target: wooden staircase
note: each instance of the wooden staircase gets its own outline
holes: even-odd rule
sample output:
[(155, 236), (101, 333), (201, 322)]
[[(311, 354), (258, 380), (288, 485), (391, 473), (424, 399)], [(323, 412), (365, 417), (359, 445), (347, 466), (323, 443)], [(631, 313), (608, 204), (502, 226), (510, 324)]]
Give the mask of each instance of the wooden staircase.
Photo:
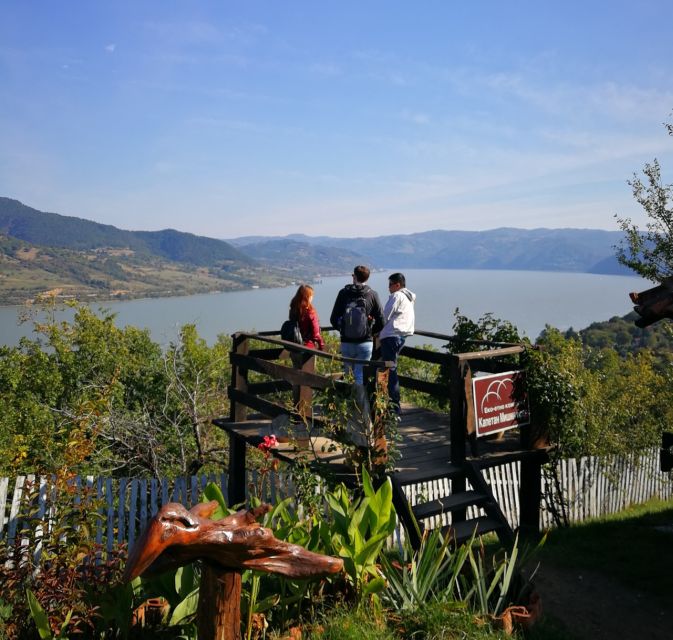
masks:
[[(511, 546), (514, 541), (514, 533), (480, 470), (471, 461), (467, 460), (459, 464), (447, 462), (441, 469), (435, 466), (427, 470), (399, 471), (390, 474), (393, 491), (393, 502), (398, 515), (406, 531), (413, 548), (418, 548), (424, 531), (432, 528), (432, 518), (446, 514), (451, 514), (451, 523), (442, 526), (443, 533), (451, 536), (457, 545), (469, 540), (473, 534), (481, 535), (491, 532), (495, 533), (503, 546)], [(445, 479), (450, 480), (451, 492), (447, 495), (412, 506), (404, 490), (404, 486)], [(467, 517), (468, 506), (478, 508), (481, 515), (471, 518)], [(468, 481), (471, 488), (466, 488)]]

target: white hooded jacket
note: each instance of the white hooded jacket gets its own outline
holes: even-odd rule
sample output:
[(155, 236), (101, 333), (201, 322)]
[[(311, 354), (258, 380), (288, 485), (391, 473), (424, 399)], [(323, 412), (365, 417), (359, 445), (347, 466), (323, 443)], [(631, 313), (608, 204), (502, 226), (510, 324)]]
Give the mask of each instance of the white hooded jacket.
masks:
[(391, 337), (405, 337), (414, 334), (415, 316), (415, 312), (414, 307), (416, 295), (405, 287), (391, 294), (385, 305), (383, 312), (384, 327), (379, 334), (380, 339)]

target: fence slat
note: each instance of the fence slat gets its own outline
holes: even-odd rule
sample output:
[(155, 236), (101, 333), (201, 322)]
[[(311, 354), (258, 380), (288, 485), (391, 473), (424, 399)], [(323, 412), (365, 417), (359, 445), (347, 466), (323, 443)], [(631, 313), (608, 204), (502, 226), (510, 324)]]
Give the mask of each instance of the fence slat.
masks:
[(126, 538), (127, 540), (129, 549), (132, 547), (135, 540), (136, 534), (137, 507), (138, 495), (138, 479), (132, 479), (130, 487), (130, 501), (128, 515), (128, 533)]
[(106, 547), (108, 552), (112, 551), (114, 544), (114, 503), (113, 484), (111, 478), (107, 478), (105, 482), (107, 514), (107, 530), (106, 537), (107, 543)]
[[(654, 448), (641, 455), (628, 457), (608, 456), (561, 460), (558, 469), (562, 490), (562, 496), (556, 496), (556, 486), (543, 475), (542, 481), (543, 501), (540, 511), (540, 527), (545, 528), (554, 526), (553, 513), (546, 500), (563, 500), (570, 521), (575, 522), (616, 512), (630, 505), (646, 501), (654, 497), (666, 500), (673, 496), (673, 477), (659, 472), (659, 451)], [(115, 543), (127, 542), (131, 546), (150, 516), (155, 515), (160, 505), (175, 499), (188, 507), (197, 503), (207, 482), (215, 482), (227, 494), (227, 472), (215, 474), (177, 478), (172, 483), (167, 479), (119, 479), (87, 476), (85, 488), (75, 492), (75, 500), (89, 500), (95, 491), (101, 516), (96, 525), (95, 540), (111, 551)], [(505, 516), (514, 529), (519, 525), (520, 463), (509, 463), (503, 466), (486, 468), (482, 472)], [(26, 493), (31, 476), (17, 476), (10, 501), (10, 478), (0, 478), (0, 539), (4, 533), (8, 543), (13, 543), (20, 525)], [(435, 500), (450, 493), (452, 483), (444, 479), (428, 483), (407, 486), (404, 491), (413, 506), (422, 500)], [(271, 473), (263, 500), (275, 502), (294, 494), (290, 476), (283, 473)], [(38, 515), (44, 517), (48, 505), (50, 518), (54, 517), (54, 503), (51, 499), (51, 483), (42, 477), (37, 484)], [(436, 526), (450, 524), (450, 513), (443, 513), (434, 518)], [(39, 554), (40, 528), (35, 529), (36, 548), (29, 551)], [(482, 515), (482, 509), (471, 509), (469, 516)], [(78, 486), (85, 484), (77, 477)], [(28, 544), (27, 538), (21, 543)]]
[(5, 515), (6, 511), (7, 496), (9, 484), (9, 477), (5, 477), (0, 479), (0, 540), (4, 539), (3, 538), (3, 534), (5, 522), (7, 522), (7, 519)]
[(24, 489), (24, 485), (26, 481), (26, 476), (18, 476), (15, 485), (10, 511), (8, 526), (8, 532), (7, 541), (10, 546), (14, 544), (18, 523), (18, 516), (20, 509), (20, 504)]
[(147, 480), (143, 478), (140, 480), (139, 485), (140, 510), (139, 513), (139, 535), (144, 531), (148, 518), (147, 491)]

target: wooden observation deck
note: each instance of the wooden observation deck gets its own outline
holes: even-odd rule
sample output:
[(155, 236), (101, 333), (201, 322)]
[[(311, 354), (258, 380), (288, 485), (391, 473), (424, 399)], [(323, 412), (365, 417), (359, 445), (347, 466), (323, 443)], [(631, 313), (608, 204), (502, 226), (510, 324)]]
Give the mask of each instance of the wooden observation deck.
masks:
[[(520, 344), (476, 342), (474, 352), (456, 354), (447, 352), (452, 336), (418, 330), (415, 335), (443, 344), (429, 348), (405, 346), (400, 357), (440, 366), (446, 381), (426, 380), (400, 374), (400, 386), (448, 402), (448, 413), (403, 404), (401, 422), (397, 425), (399, 457), (388, 474), (392, 482), (395, 508), (413, 544), (419, 545), (421, 532), (439, 519), (458, 541), (473, 534), (494, 531), (504, 544), (512, 543), (513, 533), (481, 472), (483, 468), (520, 460), (520, 521), (522, 529), (538, 530), (542, 465), (548, 458), (546, 448), (534, 448), (531, 427), (521, 427), (499, 434), (498, 438), (477, 438), (471, 413), (470, 380), (474, 372), (500, 373), (514, 369), (526, 347)], [(347, 483), (355, 478), (354, 470), (339, 442), (331, 438), (323, 427), (328, 423), (313, 395), (316, 390), (338, 389), (346, 395), (353, 390), (351, 384), (343, 380), (341, 373), (344, 361), (365, 365), (365, 380), (373, 393), (375, 376), (391, 364), (380, 361), (360, 361), (282, 341), (277, 331), (234, 334), (231, 356), (232, 382), (229, 389), (230, 415), (213, 421), (230, 435), (229, 482), (229, 504), (245, 502), (246, 447), (260, 445), (264, 435), (277, 432), (280, 424), (290, 422), (298, 429), (309, 429), (291, 442), (279, 444), (272, 452), (274, 456), (290, 464), (308, 457), (317, 470), (327, 470), (332, 477)], [(410, 504), (406, 488), (412, 485), (445, 479), (449, 481), (450, 490), (445, 496), (414, 506)], [(401, 371), (415, 369), (402, 366)]]

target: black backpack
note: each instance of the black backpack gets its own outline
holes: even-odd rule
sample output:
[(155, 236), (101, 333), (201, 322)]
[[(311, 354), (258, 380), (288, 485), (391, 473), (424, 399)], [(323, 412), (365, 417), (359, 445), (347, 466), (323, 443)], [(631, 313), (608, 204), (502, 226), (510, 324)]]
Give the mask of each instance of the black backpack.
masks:
[(280, 331), (280, 335), (281, 339), (290, 342), (301, 344), (303, 344), (303, 340), (299, 326), (299, 322), (296, 320), (287, 320), (283, 322)]
[(366, 308), (366, 300), (362, 292), (358, 292), (357, 296), (347, 302), (345, 308), (341, 321), (341, 334), (342, 338), (353, 339), (363, 339), (369, 337), (369, 319)]

